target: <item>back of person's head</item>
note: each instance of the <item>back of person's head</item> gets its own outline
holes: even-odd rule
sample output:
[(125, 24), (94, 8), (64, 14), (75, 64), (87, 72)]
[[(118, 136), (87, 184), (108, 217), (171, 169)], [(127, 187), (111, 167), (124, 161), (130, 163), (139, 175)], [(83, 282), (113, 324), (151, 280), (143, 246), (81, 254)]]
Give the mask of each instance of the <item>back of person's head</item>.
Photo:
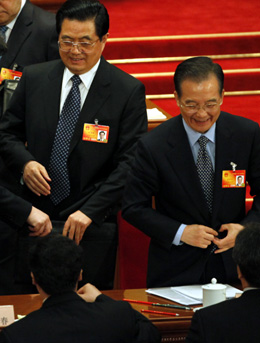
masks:
[(80, 0), (68, 0), (64, 2), (64, 3), (58, 11), (56, 15), (56, 27), (58, 35), (60, 34), (63, 20), (65, 19), (81, 21), (82, 22), (89, 20), (94, 20), (96, 31), (96, 33), (100, 40), (101, 40), (104, 35), (108, 33), (109, 27), (109, 16), (105, 6), (98, 1)]
[(61, 235), (51, 234), (50, 235), (37, 239), (35, 245), (30, 249), (29, 259), (30, 267), (36, 282), (43, 290), (46, 294), (51, 295), (75, 290), (82, 266), (83, 249), (74, 242), (74, 241)]
[(208, 79), (211, 74), (215, 75), (218, 81), (219, 85), (219, 92), (221, 96), (224, 85), (224, 74), (222, 69), (220, 65), (216, 63), (214, 63), (211, 59), (207, 57), (202, 56), (200, 57), (196, 57), (188, 59), (179, 64), (176, 69), (174, 77), (175, 90), (180, 98), (182, 96), (181, 85), (183, 81), (188, 80), (198, 83)]
[(233, 258), (236, 264), (238, 265), (243, 276), (250, 286), (255, 287), (260, 287), (260, 223), (248, 223), (242, 231), (240, 231), (236, 238), (235, 245), (233, 249)]

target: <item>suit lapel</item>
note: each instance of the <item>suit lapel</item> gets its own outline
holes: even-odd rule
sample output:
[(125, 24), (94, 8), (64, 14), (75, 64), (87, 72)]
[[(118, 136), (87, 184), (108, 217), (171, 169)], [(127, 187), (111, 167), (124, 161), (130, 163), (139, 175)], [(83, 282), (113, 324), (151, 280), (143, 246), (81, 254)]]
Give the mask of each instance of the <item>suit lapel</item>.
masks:
[(224, 119), (225, 114), (222, 112), (216, 123), (216, 139), (215, 162), (215, 182), (214, 187), (213, 210), (213, 219), (212, 217), (213, 223), (217, 215), (218, 211), (221, 204), (223, 195), (222, 188), (222, 170), (233, 170), (229, 162), (236, 162), (231, 160), (233, 155), (234, 157), (233, 151), (235, 142), (233, 142), (232, 137), (232, 128), (228, 127), (225, 122), (225, 117)]
[(190, 199), (190, 205), (198, 209), (202, 216), (208, 221), (210, 216), (209, 212), (207, 208), (206, 201), (202, 200), (204, 197), (203, 191), (199, 180), (196, 167), (187, 136), (184, 128), (182, 122), (182, 116), (177, 116), (179, 117), (174, 118), (175, 122), (169, 135), (168, 139), (169, 149), (166, 155), (172, 168), (177, 176), (185, 191)]
[[(24, 7), (22, 11), (18, 17), (10, 36), (8, 42), (8, 49), (7, 53), (1, 58), (0, 66), (7, 66), (9, 69), (14, 67), (16, 57), (22, 46), (27, 38), (31, 33), (32, 29), (32, 25), (33, 9), (30, 3), (27, 2)], [(9, 46), (13, 46), (11, 50)], [(8, 60), (10, 62), (7, 64)], [(28, 54), (30, 53), (28, 50)]]
[(70, 146), (69, 155), (77, 144), (82, 138), (83, 130), (84, 123), (90, 123), (94, 124), (94, 119), (99, 119), (97, 115), (98, 111), (100, 114), (100, 109), (103, 105), (105, 101), (109, 96), (110, 92), (109, 88), (110, 80), (109, 65), (102, 57), (100, 64), (93, 81), (81, 111), (78, 122), (77, 122)]
[(49, 142), (53, 142), (56, 131), (57, 125), (59, 119), (60, 103), (60, 97), (61, 93), (62, 81), (64, 69), (64, 65), (62, 61), (58, 61), (53, 65), (55, 66), (48, 71), (48, 82), (45, 86), (45, 91), (43, 92), (44, 102), (43, 101), (44, 107), (44, 111), (47, 129), (46, 132), (48, 132), (49, 137)]

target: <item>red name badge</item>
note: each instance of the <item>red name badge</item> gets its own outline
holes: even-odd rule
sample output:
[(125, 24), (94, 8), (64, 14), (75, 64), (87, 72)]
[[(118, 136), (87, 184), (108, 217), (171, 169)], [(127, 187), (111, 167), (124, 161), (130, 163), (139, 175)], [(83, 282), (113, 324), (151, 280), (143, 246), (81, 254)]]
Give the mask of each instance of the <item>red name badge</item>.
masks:
[(19, 80), (21, 78), (22, 74), (22, 72), (11, 70), (6, 68), (2, 68), (1, 71), (0, 78), (0, 82), (1, 84), (4, 79), (13, 80)]
[(222, 188), (241, 188), (245, 187), (246, 181), (246, 171), (244, 170), (234, 170), (236, 171), (230, 170), (223, 170), (222, 173)]
[(85, 123), (84, 126), (83, 131), (83, 135), (82, 140), (87, 141), (89, 141), (101, 143), (106, 143), (108, 142), (109, 132), (109, 126), (100, 125), (94, 124)]

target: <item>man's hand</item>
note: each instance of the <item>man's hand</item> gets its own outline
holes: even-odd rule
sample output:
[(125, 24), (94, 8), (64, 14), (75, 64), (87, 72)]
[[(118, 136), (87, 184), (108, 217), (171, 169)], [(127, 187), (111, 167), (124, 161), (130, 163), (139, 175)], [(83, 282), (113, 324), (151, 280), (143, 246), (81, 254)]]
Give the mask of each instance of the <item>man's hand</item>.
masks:
[(96, 287), (89, 283), (88, 283), (83, 286), (83, 287), (78, 290), (78, 295), (82, 297), (82, 299), (86, 301), (87, 302), (94, 302), (99, 295), (102, 294)]
[(64, 226), (63, 233), (64, 236), (67, 236), (71, 239), (75, 239), (76, 244), (79, 244), (83, 236), (85, 231), (87, 228), (92, 222), (92, 220), (82, 212), (78, 210), (70, 215), (67, 220)]
[(34, 207), (32, 207), (30, 214), (27, 219), (27, 223), (29, 224), (29, 228), (32, 233), (29, 234), (29, 236), (44, 236), (48, 235), (51, 232), (52, 228), (52, 224), (48, 215), (38, 209)]
[(214, 237), (218, 235), (218, 232), (209, 227), (202, 225), (194, 224), (192, 225), (187, 225), (185, 228), (181, 237), (181, 241), (187, 244), (192, 246), (206, 249), (212, 242), (214, 239)]
[(30, 161), (24, 165), (23, 177), (24, 181), (29, 189), (34, 193), (39, 196), (42, 195), (49, 195), (50, 193), (50, 188), (51, 190), (49, 183), (51, 180), (44, 166), (39, 163), (35, 161)]
[(237, 234), (244, 228), (242, 225), (233, 223), (228, 223), (230, 224), (223, 224), (220, 229), (219, 232), (227, 231), (227, 235), (224, 239), (214, 238), (213, 243), (217, 245), (219, 249), (216, 250), (215, 253), (221, 253), (233, 247), (234, 247)]

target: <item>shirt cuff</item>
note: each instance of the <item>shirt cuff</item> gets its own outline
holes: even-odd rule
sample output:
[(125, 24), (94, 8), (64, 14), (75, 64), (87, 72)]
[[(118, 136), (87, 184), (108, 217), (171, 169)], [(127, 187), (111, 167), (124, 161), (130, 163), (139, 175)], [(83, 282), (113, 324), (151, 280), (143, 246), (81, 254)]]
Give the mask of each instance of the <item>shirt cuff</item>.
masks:
[(180, 245), (184, 244), (180, 241), (181, 239), (181, 235), (182, 237), (183, 232), (187, 225), (185, 224), (181, 224), (178, 230), (172, 243), (173, 244), (177, 246)]

